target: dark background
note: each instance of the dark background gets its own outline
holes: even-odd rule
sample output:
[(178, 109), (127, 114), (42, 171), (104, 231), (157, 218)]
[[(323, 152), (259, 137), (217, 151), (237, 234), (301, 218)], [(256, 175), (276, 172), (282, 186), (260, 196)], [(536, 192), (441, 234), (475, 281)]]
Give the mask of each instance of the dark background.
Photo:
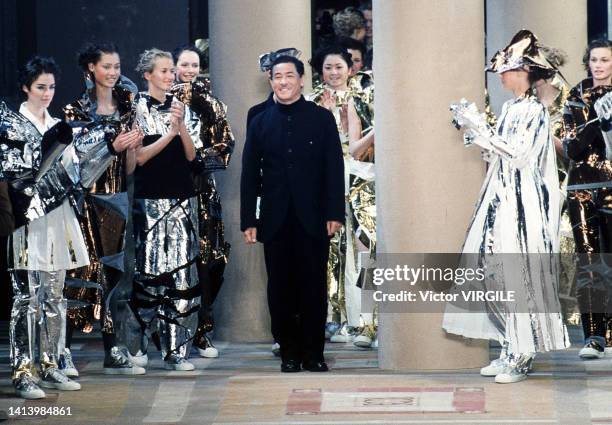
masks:
[(59, 116), (62, 107), (77, 97), (84, 87), (82, 74), (76, 63), (76, 53), (87, 41), (100, 42), (111, 41), (118, 45), (121, 57), (122, 73), (141, 87), (143, 83), (134, 71), (139, 54), (145, 49), (153, 47), (171, 51), (178, 46), (199, 38), (208, 38), (208, 0), (116, 0), (111, 2), (83, 0), (1, 0), (0, 6), (0, 98), (14, 108), (23, 100), (17, 86), (17, 68), (33, 55), (38, 54), (54, 57), (62, 70), (55, 97), (50, 109), (52, 115)]
[[(35, 54), (54, 57), (61, 69), (55, 96), (50, 108), (51, 115), (59, 117), (63, 106), (77, 98), (84, 89), (83, 75), (76, 63), (76, 53), (86, 41), (113, 42), (118, 45), (121, 58), (122, 73), (135, 82), (143, 90), (143, 83), (134, 70), (139, 55), (143, 50), (153, 47), (171, 51), (178, 46), (202, 38), (208, 38), (208, 0), (125, 0), (103, 1), (79, 0), (0, 0), (0, 101), (4, 101), (15, 110), (24, 99), (17, 85), (17, 68)], [(6, 238), (0, 238), (0, 320), (9, 319), (12, 293), (6, 269)]]

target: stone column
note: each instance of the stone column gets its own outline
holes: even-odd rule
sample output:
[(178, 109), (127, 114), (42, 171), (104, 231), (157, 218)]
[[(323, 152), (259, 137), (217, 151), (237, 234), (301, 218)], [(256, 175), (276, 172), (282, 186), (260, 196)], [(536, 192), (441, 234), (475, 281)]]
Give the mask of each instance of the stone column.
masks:
[[(481, 0), (412, 0), (373, 0), (376, 132), (376, 189), (378, 208), (378, 253), (442, 253), (459, 252), (482, 182), (485, 168), (478, 150), (464, 148), (460, 134), (450, 123), (449, 103), (464, 97), (483, 105), (484, 77), (484, 8)], [(441, 328), (442, 317), (441, 313), (398, 314), (381, 314), (379, 330), (379, 362), (381, 368), (394, 370), (474, 368), (488, 363), (488, 352), (485, 342), (473, 342), (469, 345), (459, 338), (449, 338)]]
[[(544, 0), (540, 1), (518, 0), (486, 0), (487, 61), (491, 58), (495, 52), (507, 45), (514, 34), (523, 28), (531, 30), (544, 44), (564, 50), (568, 55), (568, 62), (561, 70), (572, 87), (586, 76), (582, 63), (582, 56), (587, 44), (587, 0)], [(493, 109), (498, 115), (503, 103), (513, 96), (504, 91), (497, 75), (488, 73), (488, 85)]]
[[(266, 295), (266, 279), (262, 245), (246, 246), (243, 241), (239, 221), (239, 187), (242, 151), (246, 133), (246, 117), (248, 108), (265, 100), (271, 91), (267, 78), (258, 69), (258, 58), (261, 53), (285, 47), (295, 47), (301, 50), (305, 61), (311, 57), (311, 5), (309, 0), (280, 1), (276, 0), (209, 0), (210, 37), (210, 69), (213, 91), (228, 107), (228, 115), (236, 140), (236, 146), (229, 168), (216, 176), (223, 203), (223, 214), (227, 239), (232, 245), (229, 263), (225, 275), (225, 281), (215, 306), (216, 338), (235, 341), (260, 341), (271, 340), (269, 316)], [(305, 86), (310, 87), (310, 74), (307, 70)]]

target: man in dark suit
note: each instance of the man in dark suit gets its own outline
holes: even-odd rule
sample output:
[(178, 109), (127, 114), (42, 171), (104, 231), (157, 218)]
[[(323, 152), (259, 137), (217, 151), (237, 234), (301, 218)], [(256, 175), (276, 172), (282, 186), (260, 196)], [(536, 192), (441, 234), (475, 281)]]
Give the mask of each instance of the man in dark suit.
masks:
[[(329, 111), (302, 98), (304, 64), (294, 57), (280, 56), (272, 64), (270, 81), (277, 102), (254, 117), (249, 126), (242, 159), (241, 194), (241, 227), (247, 244), (263, 241), (268, 280), (268, 294), (273, 333), (281, 344), (282, 372), (298, 372), (302, 369), (321, 372), (329, 370), (323, 358), (325, 321), (327, 313), (326, 268), (329, 249), (329, 238), (340, 229), (344, 220), (344, 177), (342, 151), (335, 120)], [(257, 189), (261, 188), (260, 214), (257, 218)]]

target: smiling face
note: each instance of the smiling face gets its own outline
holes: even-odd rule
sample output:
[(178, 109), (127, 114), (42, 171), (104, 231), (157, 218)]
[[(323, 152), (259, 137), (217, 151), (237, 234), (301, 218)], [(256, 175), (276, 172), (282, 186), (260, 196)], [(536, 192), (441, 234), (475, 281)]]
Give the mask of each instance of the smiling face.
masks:
[(193, 80), (199, 73), (200, 69), (200, 60), (199, 56), (196, 52), (188, 50), (184, 50), (179, 56), (177, 62), (177, 77), (180, 82), (189, 82)]
[(119, 79), (121, 74), (120, 59), (118, 53), (102, 53), (99, 60), (95, 63), (89, 63), (88, 68), (94, 79), (96, 85), (97, 85), (109, 88), (113, 88)]
[(158, 57), (154, 63), (153, 70), (150, 72), (144, 72), (144, 77), (147, 81), (150, 87), (160, 91), (167, 92), (173, 85), (175, 78), (175, 68), (172, 59), (164, 57)]
[(271, 86), (277, 101), (283, 104), (289, 104), (293, 103), (299, 99), (303, 85), (303, 77), (299, 75), (295, 64), (291, 63), (278, 63), (271, 69)]
[(44, 108), (48, 108), (53, 98), (55, 91), (55, 79), (53, 74), (47, 73), (42, 73), (34, 80), (29, 88), (26, 85), (22, 86), (22, 90), (27, 94), (27, 102), (35, 109)]
[(610, 85), (612, 82), (612, 49), (605, 47), (600, 48), (595, 48), (591, 50), (589, 57), (589, 69), (593, 77), (595, 85)]
[(347, 63), (341, 55), (331, 54), (333, 55), (327, 55), (323, 63), (322, 71), (323, 75), (322, 74), (323, 81), (335, 90), (347, 90), (347, 83), (350, 73)]

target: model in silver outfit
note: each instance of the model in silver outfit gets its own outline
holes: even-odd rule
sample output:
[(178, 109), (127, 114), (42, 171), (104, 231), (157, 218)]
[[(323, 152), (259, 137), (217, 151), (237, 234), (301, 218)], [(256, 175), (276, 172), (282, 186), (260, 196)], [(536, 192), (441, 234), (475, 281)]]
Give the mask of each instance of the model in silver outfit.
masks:
[(2, 149), (0, 151), (1, 179), (9, 181), (17, 228), (13, 234), (9, 247), (9, 263), (12, 273), (14, 300), (9, 331), (11, 362), (16, 393), (23, 398), (41, 398), (46, 396), (35, 382), (37, 375), (34, 363), (34, 351), (38, 348), (41, 374), (38, 383), (41, 387), (65, 390), (79, 390), (81, 385), (66, 377), (58, 368), (58, 359), (64, 348), (66, 323), (66, 303), (63, 292), (66, 270), (88, 265), (88, 255), (73, 207), (75, 194), (83, 187), (90, 186), (109, 164), (113, 157), (107, 145), (115, 133), (105, 126), (94, 127), (87, 133), (73, 139), (71, 129), (64, 123), (50, 117), (46, 110), (53, 96), (57, 67), (51, 59), (36, 57), (27, 64), (23, 73), (26, 77), (22, 87), (28, 96), (28, 101), (22, 104), (19, 115), (11, 111), (4, 104), (0, 104), (0, 136)]
[(147, 340), (152, 339), (160, 348), (167, 369), (185, 371), (195, 369), (187, 360), (198, 321), (198, 312), (200, 305), (200, 292), (196, 262), (199, 254), (198, 213), (198, 204), (191, 173), (195, 152), (195, 141), (199, 140), (199, 121), (192, 111), (167, 92), (174, 82), (174, 66), (171, 54), (152, 48), (142, 54), (137, 68), (148, 82), (148, 92), (139, 93), (136, 99), (136, 124), (144, 134), (143, 147), (137, 151), (133, 216), (136, 248), (136, 272), (131, 305), (137, 316)]
[(495, 376), (496, 383), (512, 383), (524, 380), (536, 352), (564, 349), (570, 345), (562, 319), (558, 296), (558, 258), (553, 254), (559, 252), (559, 230), (560, 207), (555, 153), (551, 135), (548, 112), (532, 92), (531, 84), (556, 71), (539, 50), (536, 37), (529, 31), (523, 30), (516, 34), (509, 46), (497, 53), (492, 60), (489, 70), (501, 74), (502, 84), (516, 96), (504, 104), (496, 129), (489, 127), (483, 114), (479, 114), (474, 105), (468, 105), (466, 101), (452, 107), (457, 124), (466, 129), (466, 140), (476, 144), (483, 149), (489, 166), (463, 248), (463, 261), (473, 268), (484, 268), (486, 279), (472, 289), (514, 291), (516, 302), (486, 301), (483, 310), (468, 312), (456, 305), (448, 304), (442, 327), (448, 332), (470, 338), (498, 340), (503, 347), (501, 357), (480, 371), (483, 376)]

